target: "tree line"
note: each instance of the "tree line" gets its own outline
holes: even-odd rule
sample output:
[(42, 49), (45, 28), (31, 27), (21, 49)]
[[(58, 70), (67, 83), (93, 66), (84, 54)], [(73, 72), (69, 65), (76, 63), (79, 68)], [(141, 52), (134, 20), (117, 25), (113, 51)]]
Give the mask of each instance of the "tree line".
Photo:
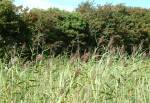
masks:
[(55, 8), (50, 8), (46, 10), (40, 9), (35, 8), (30, 10), (21, 6), (15, 6), (11, 0), (0, 0), (0, 56), (2, 57), (8, 54), (12, 54), (14, 51), (19, 53), (23, 57), (28, 57), (30, 58), (42, 53), (45, 55), (49, 55), (53, 53), (57, 54), (64, 53), (70, 54), (75, 53), (78, 49), (80, 53), (87, 51), (93, 51), (97, 47), (99, 52), (103, 52), (107, 47), (107, 49), (122, 48), (129, 53), (133, 52), (133, 48), (140, 48), (141, 51), (148, 52), (150, 51), (150, 9), (147, 9), (135, 7), (128, 7), (121, 4), (115, 5), (107, 4), (102, 6), (100, 5), (95, 6), (90, 2), (85, 2), (81, 3), (75, 11), (71, 12), (66, 11)]

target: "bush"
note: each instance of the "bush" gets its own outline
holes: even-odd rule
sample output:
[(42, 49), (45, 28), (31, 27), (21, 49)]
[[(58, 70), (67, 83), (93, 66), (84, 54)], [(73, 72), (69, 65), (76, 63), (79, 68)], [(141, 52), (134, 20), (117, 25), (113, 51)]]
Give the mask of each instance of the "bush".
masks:
[(84, 47), (87, 45), (88, 39), (89, 38), (88, 31), (88, 26), (85, 20), (83, 20), (80, 14), (75, 12), (70, 13), (72, 12), (63, 11), (56, 9), (41, 10), (37, 9), (34, 9), (29, 12), (29, 16), (32, 26), (29, 28), (33, 28), (32, 31), (33, 31), (32, 34), (33, 35), (32, 39), (32, 46), (36, 47), (37, 48), (38, 46), (38, 51), (41, 52), (46, 49), (54, 50), (57, 54), (57, 52), (60, 53), (63, 51), (70, 50), (72, 49), (75, 50), (77, 49), (77, 45)]
[[(90, 36), (95, 39), (96, 44), (97, 42), (97, 46), (108, 46), (108, 44), (110, 44), (114, 47), (120, 47), (123, 45), (124, 45), (127, 51), (130, 52), (132, 51), (132, 47), (142, 45), (142, 49), (148, 51), (149, 51), (150, 47), (150, 30), (149, 26), (150, 26), (149, 22), (150, 20), (149, 15), (150, 17), (150, 11), (146, 9), (139, 8), (135, 8), (127, 7), (121, 4), (114, 6), (107, 4), (103, 6), (99, 6), (95, 7), (89, 2), (84, 2), (86, 3), (82, 3), (77, 10), (77, 12), (80, 12), (84, 18), (84, 19), (88, 21), (90, 32)], [(99, 45), (99, 39), (100, 39), (103, 38), (103, 44), (102, 41)]]
[(129, 53), (133, 52), (133, 48), (140, 47), (140, 50), (148, 52), (150, 49), (150, 9), (135, 8), (127, 7), (121, 4), (115, 6), (108, 4), (101, 6), (94, 6), (91, 2), (87, 2), (83, 3), (77, 8), (75, 12), (69, 12), (57, 9), (58, 8), (50, 8), (46, 10), (38, 9), (34, 9), (30, 10), (24, 9), (21, 6), (17, 7), (13, 5), (11, 1), (7, 0), (1, 0), (0, 3), (0, 44), (1, 56), (3, 56), (6, 51), (11, 51), (12, 47), (15, 47), (18, 52), (21, 53), (22, 57), (27, 57), (31, 58), (36, 57), (37, 54), (44, 54), (49, 55), (52, 51), (52, 53), (59, 54), (65, 52), (69, 53), (75, 52), (78, 50), (82, 53), (85, 51), (92, 51), (98, 47), (100, 52), (105, 51), (105, 48), (111, 49), (124, 47), (125, 50)]
[(9, 52), (14, 46), (18, 48), (19, 51), (19, 47), (24, 44), (24, 43), (29, 41), (30, 37), (29, 38), (30, 33), (29, 31), (26, 23), (23, 19), (21, 15), (21, 11), (19, 11), (20, 9), (14, 5), (12, 3), (10, 0), (1, 0), (0, 3), (0, 50), (1, 52), (0, 56), (3, 57), (5, 53), (5, 52)]

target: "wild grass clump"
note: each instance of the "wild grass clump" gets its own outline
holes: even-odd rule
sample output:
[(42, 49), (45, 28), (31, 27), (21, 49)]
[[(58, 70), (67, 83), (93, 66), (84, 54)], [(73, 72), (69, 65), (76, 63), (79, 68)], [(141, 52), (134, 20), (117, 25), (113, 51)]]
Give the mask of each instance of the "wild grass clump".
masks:
[(3, 63), (5, 62), (0, 62), (0, 103), (107, 103), (149, 103), (150, 101), (150, 59), (143, 57), (140, 54), (132, 57), (117, 55), (112, 55), (108, 53), (103, 54), (99, 60), (92, 59), (92, 57), (86, 62), (76, 58), (73, 62), (65, 56), (52, 57), (50, 58), (35, 62), (30, 62), (24, 63), (19, 59), (13, 64), (9, 63), (9, 64)]

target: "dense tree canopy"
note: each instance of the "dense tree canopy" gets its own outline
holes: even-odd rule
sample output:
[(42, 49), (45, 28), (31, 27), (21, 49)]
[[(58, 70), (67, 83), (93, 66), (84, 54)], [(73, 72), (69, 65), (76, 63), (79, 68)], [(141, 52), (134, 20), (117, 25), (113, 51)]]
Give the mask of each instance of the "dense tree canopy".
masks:
[(127, 48), (126, 49), (130, 51), (133, 46), (137, 46), (141, 44), (143, 44), (143, 48), (148, 49), (150, 48), (150, 17), (149, 19), (150, 14), (150, 10), (146, 9), (138, 8), (125, 7), (125, 6), (121, 4), (114, 6), (110, 5), (112, 4), (107, 4), (103, 6), (92, 7), (94, 6), (91, 3), (87, 2), (82, 4), (81, 4), (77, 10), (79, 13), (80, 11), (85, 20), (86, 19), (89, 25), (91, 36), (95, 36), (92, 38), (96, 38), (97, 40), (102, 37), (106, 39), (102, 41), (104, 41), (106, 45), (113, 39), (113, 41), (112, 45), (115, 46), (119, 46), (123, 45)]
[(25, 48), (24, 53), (31, 51), (36, 52), (35, 55), (38, 53), (42, 53), (42, 51), (47, 51), (45, 52), (53, 51), (56, 53), (60, 53), (64, 51), (74, 52), (78, 49), (82, 51), (87, 50), (92, 50), (98, 47), (102, 52), (103, 47), (114, 48), (118, 48), (124, 46), (126, 51), (131, 52), (133, 47), (141, 47), (141, 50), (148, 52), (150, 49), (150, 9), (145, 9), (139, 8), (127, 7), (121, 4), (114, 6), (110, 4), (107, 4), (103, 6), (95, 6), (90, 2), (85, 2), (80, 4), (77, 9), (73, 12), (69, 12), (61, 10), (54, 8), (50, 8), (46, 10), (37, 9), (27, 10), (29, 9), (24, 9), (20, 6), (21, 7), (17, 7), (9, 0), (0, 0), (0, 49), (7, 48), (11, 48), (15, 45), (19, 51), (19, 48)]
[(6, 44), (13, 44), (14, 46), (14, 42), (22, 42), (27, 40), (27, 35), (29, 35), (28, 32), (26, 25), (26, 24), (23, 20), (20, 14), (19, 13), (19, 8), (15, 7), (15, 5), (13, 5), (11, 1), (7, 0), (1, 0), (0, 3), (0, 30), (1, 42), (6, 42)]

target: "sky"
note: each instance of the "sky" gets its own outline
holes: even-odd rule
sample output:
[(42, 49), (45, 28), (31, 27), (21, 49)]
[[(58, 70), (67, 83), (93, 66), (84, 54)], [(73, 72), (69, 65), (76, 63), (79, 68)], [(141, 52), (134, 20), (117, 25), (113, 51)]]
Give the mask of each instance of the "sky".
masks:
[[(29, 7), (30, 9), (33, 8), (48, 9), (46, 8), (54, 7), (65, 10), (69, 11), (73, 11), (81, 2), (88, 1), (86, 0), (14, 0), (14, 4), (18, 6), (21, 5), (23, 5), (25, 7)], [(103, 5), (107, 3), (112, 3), (114, 5), (121, 3), (122, 3), (128, 6), (137, 7), (150, 8), (150, 0), (91, 0), (94, 1), (95, 4), (98, 4)]]

